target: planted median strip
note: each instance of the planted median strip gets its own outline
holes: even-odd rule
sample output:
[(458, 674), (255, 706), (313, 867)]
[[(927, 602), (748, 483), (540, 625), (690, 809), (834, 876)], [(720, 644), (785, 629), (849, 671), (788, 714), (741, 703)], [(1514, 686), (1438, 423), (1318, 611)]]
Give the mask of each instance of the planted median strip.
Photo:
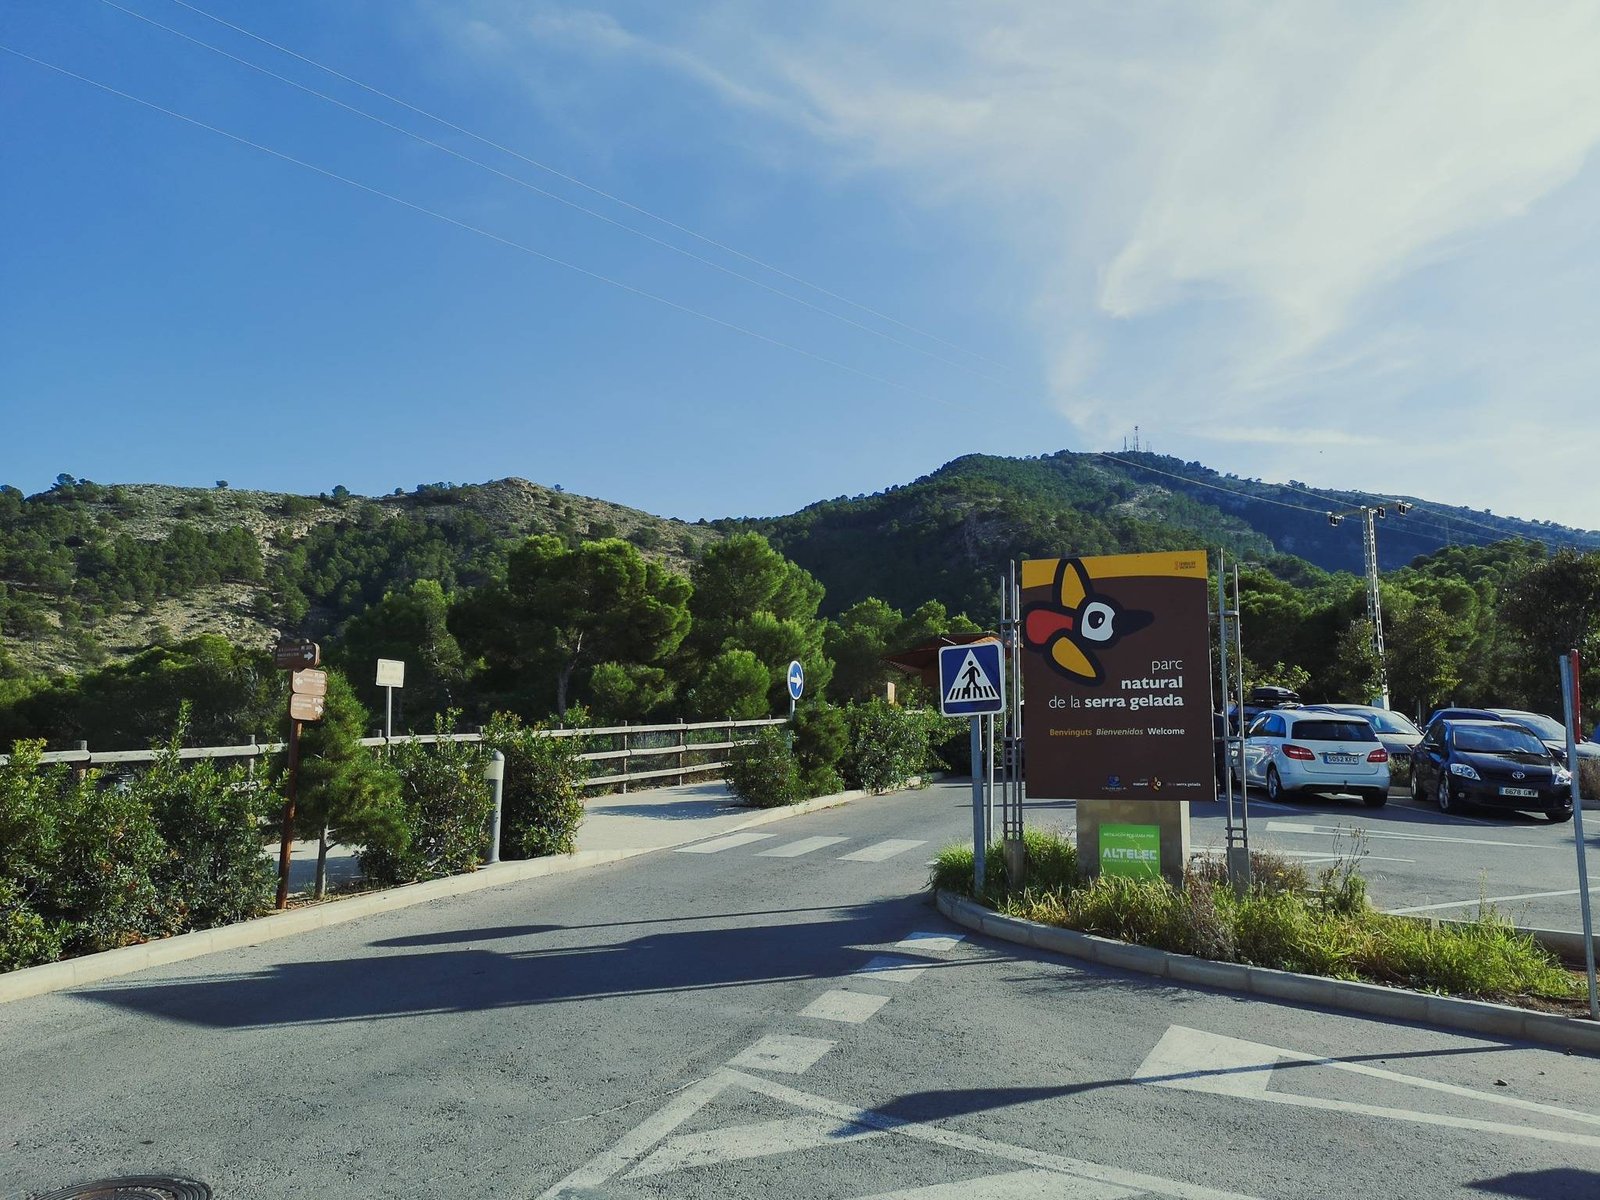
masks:
[(1005, 916), (1216, 962), (1514, 1005), (1550, 1013), (1582, 1013), (1583, 979), (1533, 940), (1490, 912), (1471, 922), (1445, 924), (1382, 913), (1371, 906), (1353, 856), (1311, 876), (1302, 865), (1267, 853), (1254, 856), (1256, 886), (1237, 896), (1214, 864), (1195, 868), (1180, 888), (1161, 879), (1079, 876), (1075, 847), (1061, 835), (1029, 830), (1027, 842), (1027, 886), (1017, 893), (1006, 890), (1004, 865), (998, 848), (989, 858), (986, 893), (974, 896), (971, 848), (949, 847), (936, 858), (931, 883), (940, 891), (972, 899)]

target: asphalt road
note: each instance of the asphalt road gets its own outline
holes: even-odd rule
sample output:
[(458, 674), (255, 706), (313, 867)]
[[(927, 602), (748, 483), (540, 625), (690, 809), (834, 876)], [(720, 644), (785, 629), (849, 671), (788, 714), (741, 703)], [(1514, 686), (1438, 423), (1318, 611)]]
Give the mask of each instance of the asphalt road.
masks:
[(26, 1195), (97, 1176), (158, 1171), (196, 1176), (223, 1197), (554, 1196), (990, 1200), (1054, 1197), (1593, 1197), (1600, 1189), (1600, 1119), (1594, 1058), (1164, 984), (961, 935), (929, 906), (923, 886), (931, 851), (967, 831), (966, 789), (958, 783), (854, 804), (767, 826), (697, 852), (665, 851), (613, 866), (488, 890), (0, 1008), (0, 1196)]

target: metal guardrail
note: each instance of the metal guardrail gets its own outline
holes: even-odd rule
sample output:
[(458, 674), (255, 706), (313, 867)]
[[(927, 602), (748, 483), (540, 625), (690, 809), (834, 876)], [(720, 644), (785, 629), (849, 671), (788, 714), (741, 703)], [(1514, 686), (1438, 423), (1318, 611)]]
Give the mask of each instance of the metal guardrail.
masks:
[[(690, 757), (728, 750), (749, 742), (734, 735), (737, 730), (776, 726), (788, 723), (782, 718), (737, 721), (681, 722), (653, 725), (623, 725), (541, 731), (541, 736), (559, 737), (606, 738), (616, 743), (613, 749), (587, 751), (578, 757), (587, 762), (621, 763), (621, 772), (587, 778), (586, 786), (619, 785), (624, 793), (631, 782), (677, 777), (681, 784), (684, 776), (723, 770), (730, 764), (725, 760), (690, 762)], [(40, 758), (41, 765), (68, 765), (84, 770), (94, 767), (150, 763), (162, 752), (151, 750), (90, 751), (86, 746), (73, 750), (44, 752)], [(179, 760), (255, 760), (284, 750), (284, 742), (252, 742), (244, 745), (179, 748)], [(441, 741), (482, 742), (482, 732), (449, 734), (409, 734), (392, 738), (374, 737), (360, 739), (361, 745), (375, 748), (406, 742), (433, 744)], [(729, 735), (723, 740), (696, 743), (688, 738), (692, 732), (727, 730)], [(640, 770), (630, 769), (635, 761), (674, 757), (673, 766)], [(674, 733), (677, 740), (661, 745), (638, 745), (636, 738), (650, 739)], [(10, 756), (0, 754), (0, 765), (8, 764)]]

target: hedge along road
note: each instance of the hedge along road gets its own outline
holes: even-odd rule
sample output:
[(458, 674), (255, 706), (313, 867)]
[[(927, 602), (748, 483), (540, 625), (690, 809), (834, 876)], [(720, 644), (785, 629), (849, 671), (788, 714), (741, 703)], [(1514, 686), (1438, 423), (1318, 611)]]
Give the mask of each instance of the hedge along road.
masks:
[(0, 1194), (27, 1193), (115, 1173), (188, 1172), (230, 1197), (453, 1195), (807, 1197), (891, 1200), (1089, 1196), (1263, 1197), (1500, 1194), (1585, 1197), (1600, 1183), (1600, 1115), (1593, 1110), (1592, 1059), (1156, 982), (972, 937), (946, 923), (927, 902), (927, 859), (968, 830), (967, 787), (960, 782), (843, 806), (589, 871), (482, 891), (0, 1008)]

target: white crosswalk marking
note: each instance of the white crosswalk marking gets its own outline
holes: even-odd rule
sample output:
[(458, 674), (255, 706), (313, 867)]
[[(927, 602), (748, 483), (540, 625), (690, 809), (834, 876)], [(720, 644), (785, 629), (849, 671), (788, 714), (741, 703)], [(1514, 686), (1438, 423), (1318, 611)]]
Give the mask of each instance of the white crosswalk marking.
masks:
[(830, 1040), (786, 1035), (770, 1035), (760, 1039), (728, 1062), (734, 1068), (757, 1069), (792, 1074), (802, 1074), (837, 1043)]
[(862, 1023), (868, 1019), (890, 1000), (889, 996), (835, 989), (824, 993), (800, 1012), (800, 1016), (846, 1023)]
[(869, 862), (880, 862), (920, 846), (927, 844), (925, 840), (888, 839), (852, 853), (841, 856), (840, 861)]
[(758, 853), (758, 856), (788, 858), (801, 856), (823, 848), (845, 842), (848, 838), (836, 836), (816, 836), (802, 839)]
[(711, 854), (773, 837), (770, 833), (736, 833), (693, 845), (677, 848), (676, 853)]
[(918, 952), (938, 952), (950, 950), (963, 940), (965, 935), (924, 932), (919, 931), (911, 934), (896, 944), (896, 949)]

